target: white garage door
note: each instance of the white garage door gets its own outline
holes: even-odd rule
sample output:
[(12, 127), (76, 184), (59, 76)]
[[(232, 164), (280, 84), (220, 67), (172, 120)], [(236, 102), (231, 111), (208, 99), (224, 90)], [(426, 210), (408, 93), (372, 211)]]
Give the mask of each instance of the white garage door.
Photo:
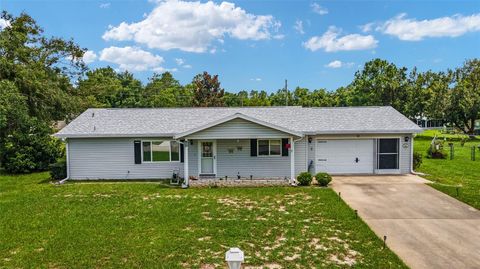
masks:
[(325, 172), (335, 174), (373, 173), (374, 164), (373, 151), (373, 140), (317, 140), (316, 151), (316, 172)]

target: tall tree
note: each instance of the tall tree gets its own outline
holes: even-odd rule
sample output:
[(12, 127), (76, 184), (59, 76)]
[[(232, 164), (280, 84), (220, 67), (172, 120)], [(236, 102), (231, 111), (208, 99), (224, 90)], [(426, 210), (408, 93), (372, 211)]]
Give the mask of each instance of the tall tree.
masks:
[(463, 66), (455, 70), (455, 85), (451, 94), (451, 103), (448, 114), (449, 120), (455, 124), (455, 126), (467, 134), (472, 135), (474, 134), (475, 122), (479, 117), (480, 109), (480, 59), (472, 59), (464, 62)]
[(85, 69), (82, 58), (85, 51), (73, 42), (54, 37), (48, 38), (43, 35), (43, 31), (29, 15), (23, 13), (15, 17), (3, 11), (0, 18), (8, 22), (8, 26), (0, 30), (0, 163), (8, 172), (27, 172), (47, 169), (49, 164), (55, 161), (62, 153), (59, 141), (51, 136), (52, 130), (51, 125), (53, 121), (64, 119), (72, 114), (75, 101), (70, 94), (73, 88), (70, 81), (76, 79), (82, 75)]
[(195, 76), (192, 82), (194, 86), (194, 106), (203, 107), (218, 107), (226, 105), (223, 98), (224, 96), (224, 89), (220, 85), (217, 75), (211, 76), (208, 72), (204, 72)]
[(395, 64), (379, 59), (375, 59), (366, 63), (361, 71), (357, 71), (351, 85), (352, 89), (351, 105), (375, 105), (392, 106), (401, 112), (405, 112), (405, 106), (407, 95), (407, 77), (406, 73), (407, 69), (403, 67), (399, 69)]
[(143, 106), (150, 107), (184, 107), (191, 106), (193, 95), (190, 87), (183, 87), (173, 76), (170, 72), (165, 72), (161, 74), (155, 73), (146, 86), (144, 91), (143, 98)]
[(409, 77), (408, 96), (408, 102), (406, 103), (405, 114), (411, 118), (420, 117), (426, 117), (430, 119), (446, 119), (447, 112), (450, 104), (450, 85), (452, 82), (452, 72), (449, 71), (445, 72), (437, 72), (429, 71), (422, 73), (415, 68), (410, 73)]
[(4, 11), (1, 16), (2, 19), (8, 21), (10, 25), (0, 30), (0, 80), (6, 80), (11, 81), (25, 98), (26, 104), (30, 115), (45, 121), (64, 119), (70, 112), (72, 101), (68, 93), (73, 89), (69, 80), (78, 78), (85, 70), (85, 66), (82, 60), (84, 50), (73, 42), (54, 37), (48, 38), (43, 35), (43, 31), (29, 15), (23, 13), (16, 17)]
[(118, 97), (121, 93), (123, 87), (122, 82), (118, 75), (112, 67), (106, 67), (89, 71), (86, 73), (86, 77), (79, 80), (77, 89), (75, 91), (77, 95), (81, 97), (82, 103), (82, 110), (91, 107), (117, 107), (118, 102)]

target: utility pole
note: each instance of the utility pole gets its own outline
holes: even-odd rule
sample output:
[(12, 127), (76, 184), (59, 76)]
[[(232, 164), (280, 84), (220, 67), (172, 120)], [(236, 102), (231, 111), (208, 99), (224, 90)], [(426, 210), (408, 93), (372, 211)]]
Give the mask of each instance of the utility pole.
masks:
[(285, 96), (286, 106), (288, 106), (288, 88), (287, 79), (285, 79), (285, 90), (286, 98)]

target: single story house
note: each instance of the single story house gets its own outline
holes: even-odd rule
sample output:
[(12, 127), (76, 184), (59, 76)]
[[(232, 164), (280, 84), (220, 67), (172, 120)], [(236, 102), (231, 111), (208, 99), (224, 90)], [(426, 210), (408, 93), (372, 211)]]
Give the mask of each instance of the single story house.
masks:
[(114, 109), (108, 108), (88, 109), (55, 135), (67, 142), (67, 174), (69, 179), (152, 179), (171, 178), (174, 172), (184, 179), (187, 187), (191, 178), (252, 178), (256, 179), (269, 178), (293, 179), (300, 173), (306, 171), (313, 173), (323, 171), (332, 174), (408, 174), (412, 171), (413, 134), (423, 131), (420, 127), (390, 106), (378, 107), (307, 108), (290, 106), (283, 107), (201, 108), (151, 108)]

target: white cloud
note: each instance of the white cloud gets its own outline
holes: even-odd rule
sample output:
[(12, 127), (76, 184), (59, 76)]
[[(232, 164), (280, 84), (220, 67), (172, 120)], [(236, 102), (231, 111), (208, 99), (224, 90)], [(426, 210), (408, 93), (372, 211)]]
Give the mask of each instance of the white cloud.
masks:
[(293, 27), (298, 33), (302, 34), (306, 33), (304, 31), (303, 25), (303, 21), (299, 20), (296, 20), (294, 27)]
[(85, 64), (88, 64), (94, 62), (98, 57), (96, 53), (93, 51), (89, 50), (85, 52), (83, 56), (83, 60)]
[(328, 10), (325, 8), (321, 6), (317, 3), (312, 3), (314, 4), (311, 4), (312, 11), (320, 15), (324, 15), (328, 14)]
[(180, 58), (175, 58), (175, 62), (178, 63), (176, 64), (182, 66), (185, 62), (185, 60)]
[(259, 82), (263, 80), (260, 78), (251, 78), (250, 81), (254, 81)]
[(0, 30), (4, 29), (5, 28), (10, 26), (10, 21), (0, 18)]
[(372, 31), (375, 24), (376, 23), (370, 22), (372, 23), (368, 23), (360, 26), (360, 29), (363, 31), (361, 32), (367, 33), (365, 32), (370, 32)]
[(340, 68), (345, 67), (349, 68), (354, 66), (354, 63), (352, 62), (343, 62), (339, 60), (335, 60), (325, 65), (325, 67), (332, 68)]
[(403, 13), (395, 17), (378, 26), (376, 30), (386, 34), (395, 36), (401, 40), (410, 41), (419, 41), (425, 38), (432, 37), (455, 37), (460, 36), (468, 32), (480, 31), (480, 13), (475, 14), (468, 16), (459, 15), (459, 14), (448, 17), (442, 17), (429, 20), (419, 20), (407, 18), (407, 14)]
[(164, 61), (164, 60), (161, 56), (155, 55), (149, 52), (136, 47), (116, 47), (112, 46), (104, 49), (100, 53), (100, 60), (112, 63), (117, 64), (120, 70), (137, 71), (146, 71), (150, 70), (159, 72), (167, 69), (160, 66)]
[(109, 8), (111, 4), (112, 3), (103, 3), (98, 6), (101, 8)]
[(224, 2), (217, 4), (211, 1), (203, 3), (174, 0), (159, 1), (155, 8), (141, 21), (134, 23), (123, 22), (114, 27), (110, 26), (103, 36), (104, 40), (116, 40), (121, 41), (132, 40), (138, 43), (146, 45), (151, 48), (155, 48), (164, 50), (177, 49), (190, 52), (204, 52), (211, 51), (211, 44), (217, 40), (222, 40), (227, 36), (241, 40), (263, 40), (278, 37), (277, 32), (281, 24), (270, 15), (259, 15), (251, 14), (229, 2)]
[(186, 61), (184, 59), (180, 58), (175, 58), (175, 61), (178, 66), (185, 68), (191, 68), (193, 67), (189, 64), (186, 64)]
[(344, 51), (359, 50), (363, 50), (375, 48), (379, 42), (371, 35), (367, 35), (353, 34), (345, 35), (340, 37), (341, 30), (335, 27), (331, 26), (322, 36), (316, 36), (312, 37), (307, 41), (303, 43), (304, 47), (312, 51), (323, 49), (327, 52)]

